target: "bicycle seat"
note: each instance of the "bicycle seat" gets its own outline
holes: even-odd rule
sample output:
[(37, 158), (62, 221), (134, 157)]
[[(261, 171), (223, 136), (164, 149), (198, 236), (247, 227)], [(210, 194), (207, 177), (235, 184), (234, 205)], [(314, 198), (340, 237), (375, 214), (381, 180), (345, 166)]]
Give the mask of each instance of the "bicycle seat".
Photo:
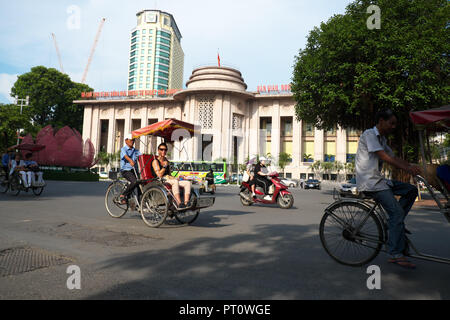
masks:
[(358, 197), (358, 198), (363, 199), (372, 199), (373, 201), (374, 197), (374, 194), (372, 192), (368, 192), (363, 191), (359, 192)]

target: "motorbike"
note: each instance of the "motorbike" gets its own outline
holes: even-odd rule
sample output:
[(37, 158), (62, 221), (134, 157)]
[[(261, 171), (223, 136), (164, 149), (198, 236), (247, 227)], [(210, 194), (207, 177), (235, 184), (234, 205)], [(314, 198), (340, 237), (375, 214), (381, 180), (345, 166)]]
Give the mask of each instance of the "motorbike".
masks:
[(208, 184), (206, 179), (202, 179), (200, 183), (199, 192), (200, 194), (207, 193), (215, 194), (215, 185)]
[(270, 189), (273, 189), (273, 193), (268, 195), (272, 196), (270, 200), (263, 199), (266, 195), (261, 187), (256, 186), (255, 191), (255, 196), (253, 199), (251, 188), (248, 182), (242, 182), (240, 189), (240, 199), (241, 203), (245, 206), (249, 206), (255, 203), (270, 204), (277, 204), (283, 209), (288, 209), (292, 207), (294, 202), (294, 199), (292, 195), (287, 186), (283, 184), (279, 178), (278, 173), (274, 172), (268, 176), (271, 180), (273, 184)]

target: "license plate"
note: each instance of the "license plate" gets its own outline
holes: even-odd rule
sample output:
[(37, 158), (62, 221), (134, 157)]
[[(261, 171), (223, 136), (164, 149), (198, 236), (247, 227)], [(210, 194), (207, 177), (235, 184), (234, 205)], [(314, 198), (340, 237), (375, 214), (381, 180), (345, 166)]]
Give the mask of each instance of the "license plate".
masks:
[(214, 203), (215, 198), (213, 197), (202, 197), (198, 199), (197, 203), (197, 207), (209, 207), (213, 205)]

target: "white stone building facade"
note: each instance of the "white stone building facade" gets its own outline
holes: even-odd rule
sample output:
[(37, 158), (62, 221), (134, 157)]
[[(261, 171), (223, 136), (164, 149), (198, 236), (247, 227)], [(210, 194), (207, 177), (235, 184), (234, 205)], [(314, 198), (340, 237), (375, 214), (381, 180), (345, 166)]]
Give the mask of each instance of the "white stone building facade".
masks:
[[(195, 124), (198, 129), (195, 137), (186, 141), (177, 141), (170, 145), (172, 160), (216, 160), (225, 158), (230, 163), (234, 162), (243, 163), (249, 158), (259, 155), (269, 155), (276, 161), (281, 151), (290, 154), (291, 162), (284, 168), (285, 176), (298, 179), (312, 176), (311, 165), (313, 161), (338, 161), (342, 163), (348, 162), (356, 152), (358, 140), (358, 132), (340, 129), (325, 132), (296, 119), (294, 107), (296, 103), (291, 93), (264, 94), (256, 92), (249, 92), (240, 72), (233, 68), (212, 66), (195, 69), (186, 85), (186, 89), (179, 91), (170, 97), (146, 97), (119, 99), (78, 100), (74, 103), (84, 106), (83, 139), (90, 138), (97, 150), (101, 150), (110, 153), (117, 152), (123, 145), (124, 134), (162, 120), (173, 118)], [(153, 138), (152, 147), (153, 151), (149, 149), (149, 137), (144, 137), (135, 145), (143, 152), (149, 153), (155, 151), (155, 147), (160, 139)], [(185, 152), (178, 152), (184, 147)]]

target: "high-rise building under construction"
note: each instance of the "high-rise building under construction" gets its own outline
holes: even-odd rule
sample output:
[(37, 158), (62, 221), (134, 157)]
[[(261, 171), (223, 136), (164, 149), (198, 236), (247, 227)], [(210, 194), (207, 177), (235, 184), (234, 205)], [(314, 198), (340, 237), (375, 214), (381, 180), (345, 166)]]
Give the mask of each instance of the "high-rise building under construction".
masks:
[(181, 89), (183, 84), (184, 54), (181, 45), (181, 35), (174, 18), (171, 14), (157, 10), (144, 10), (137, 13), (137, 26), (131, 31), (129, 63), (128, 90), (154, 90)]

